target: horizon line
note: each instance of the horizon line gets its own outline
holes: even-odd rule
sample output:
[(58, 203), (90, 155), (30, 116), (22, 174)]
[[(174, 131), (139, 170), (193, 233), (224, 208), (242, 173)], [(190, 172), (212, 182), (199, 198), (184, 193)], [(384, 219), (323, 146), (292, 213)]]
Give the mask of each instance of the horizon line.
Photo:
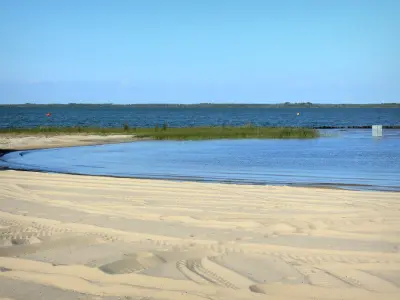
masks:
[(26, 102), (24, 103), (8, 103), (0, 104), (0, 106), (10, 106), (33, 105), (41, 106), (48, 105), (66, 105), (64, 106), (73, 105), (101, 105), (132, 106), (136, 105), (157, 106), (163, 105), (165, 106), (169, 105), (180, 106), (197, 106), (201, 105), (216, 106), (227, 105), (240, 106), (247, 105), (256, 106), (265, 105), (274, 106), (278, 105), (285, 106), (300, 105), (307, 106), (319, 105), (323, 106), (332, 105), (343, 105), (341, 106), (350, 105), (360, 105), (358, 106), (367, 105), (400, 105), (400, 102), (387, 102), (365, 103), (323, 103), (301, 102), (291, 102), (269, 103), (237, 103), (239, 102), (231, 103), (228, 102), (224, 103), (207, 102), (191, 103), (133, 103), (114, 103), (110, 102), (98, 103), (93, 102), (89, 103), (81, 102), (59, 103), (34, 103)]

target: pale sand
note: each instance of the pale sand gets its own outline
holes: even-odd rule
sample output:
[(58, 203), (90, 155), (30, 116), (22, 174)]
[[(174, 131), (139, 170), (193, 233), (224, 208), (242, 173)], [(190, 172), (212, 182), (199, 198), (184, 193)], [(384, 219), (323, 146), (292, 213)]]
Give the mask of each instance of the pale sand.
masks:
[(0, 149), (5, 150), (9, 149), (14, 150), (39, 149), (44, 148), (48, 148), (69, 147), (74, 146), (95, 145), (113, 143), (131, 142), (139, 139), (131, 135), (124, 135), (120, 134), (110, 135), (77, 134), (42, 135), (1, 134), (0, 135)]
[(0, 299), (178, 299), (280, 299), (400, 299), (400, 193), (364, 192), (306, 188), (216, 184), (125, 179), (9, 171), (1, 171), (0, 177)]

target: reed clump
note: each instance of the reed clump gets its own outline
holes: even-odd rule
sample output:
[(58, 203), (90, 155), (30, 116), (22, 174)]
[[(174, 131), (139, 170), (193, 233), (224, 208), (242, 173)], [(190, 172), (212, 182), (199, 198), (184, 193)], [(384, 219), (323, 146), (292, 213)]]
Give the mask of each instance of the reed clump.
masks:
[(159, 140), (199, 140), (222, 139), (308, 139), (320, 137), (318, 130), (310, 128), (288, 127), (261, 127), (250, 124), (239, 126), (215, 126), (193, 127), (169, 127), (167, 122), (164, 122), (162, 126), (157, 125), (152, 128), (147, 128), (129, 127), (127, 123), (118, 128), (73, 126), (75, 127), (51, 127), (43, 126), (31, 128), (0, 128), (0, 134), (10, 133), (17, 134), (44, 134), (48, 135), (71, 134), (100, 134), (104, 135), (127, 134), (132, 134), (138, 137), (149, 138)]

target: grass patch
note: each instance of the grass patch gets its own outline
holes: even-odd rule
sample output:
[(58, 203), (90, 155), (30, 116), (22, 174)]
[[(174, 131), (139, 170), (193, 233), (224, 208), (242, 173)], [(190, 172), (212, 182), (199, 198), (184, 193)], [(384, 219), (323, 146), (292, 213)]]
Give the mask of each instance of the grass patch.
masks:
[(138, 137), (149, 138), (159, 140), (198, 140), (221, 139), (249, 139), (253, 138), (266, 139), (306, 139), (319, 137), (319, 130), (308, 128), (282, 127), (257, 127), (250, 124), (244, 126), (234, 127), (229, 126), (205, 127), (194, 127), (174, 128), (168, 127), (167, 122), (160, 126), (157, 125), (153, 128), (142, 128), (130, 127), (126, 124), (118, 128), (73, 127), (49, 127), (21, 128), (6, 128), (0, 129), (0, 133), (17, 134), (44, 134), (48, 135), (69, 134), (99, 134), (104, 135), (127, 134), (132, 134)]

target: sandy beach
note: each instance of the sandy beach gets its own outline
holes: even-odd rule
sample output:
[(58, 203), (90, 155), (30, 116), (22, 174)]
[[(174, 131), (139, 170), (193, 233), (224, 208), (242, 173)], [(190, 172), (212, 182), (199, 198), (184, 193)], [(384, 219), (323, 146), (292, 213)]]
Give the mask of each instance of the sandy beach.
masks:
[(398, 299), (400, 295), (400, 194), (385, 192), (363, 192), (326, 189), (177, 182), (8, 171), (0, 171), (0, 299), (187, 299)]
[(132, 142), (138, 139), (132, 135), (124, 135), (120, 134), (106, 135), (84, 134), (58, 134), (46, 135), (6, 134), (0, 134), (0, 150), (26, 150), (48, 148), (70, 147), (74, 146), (97, 145), (115, 143)]

